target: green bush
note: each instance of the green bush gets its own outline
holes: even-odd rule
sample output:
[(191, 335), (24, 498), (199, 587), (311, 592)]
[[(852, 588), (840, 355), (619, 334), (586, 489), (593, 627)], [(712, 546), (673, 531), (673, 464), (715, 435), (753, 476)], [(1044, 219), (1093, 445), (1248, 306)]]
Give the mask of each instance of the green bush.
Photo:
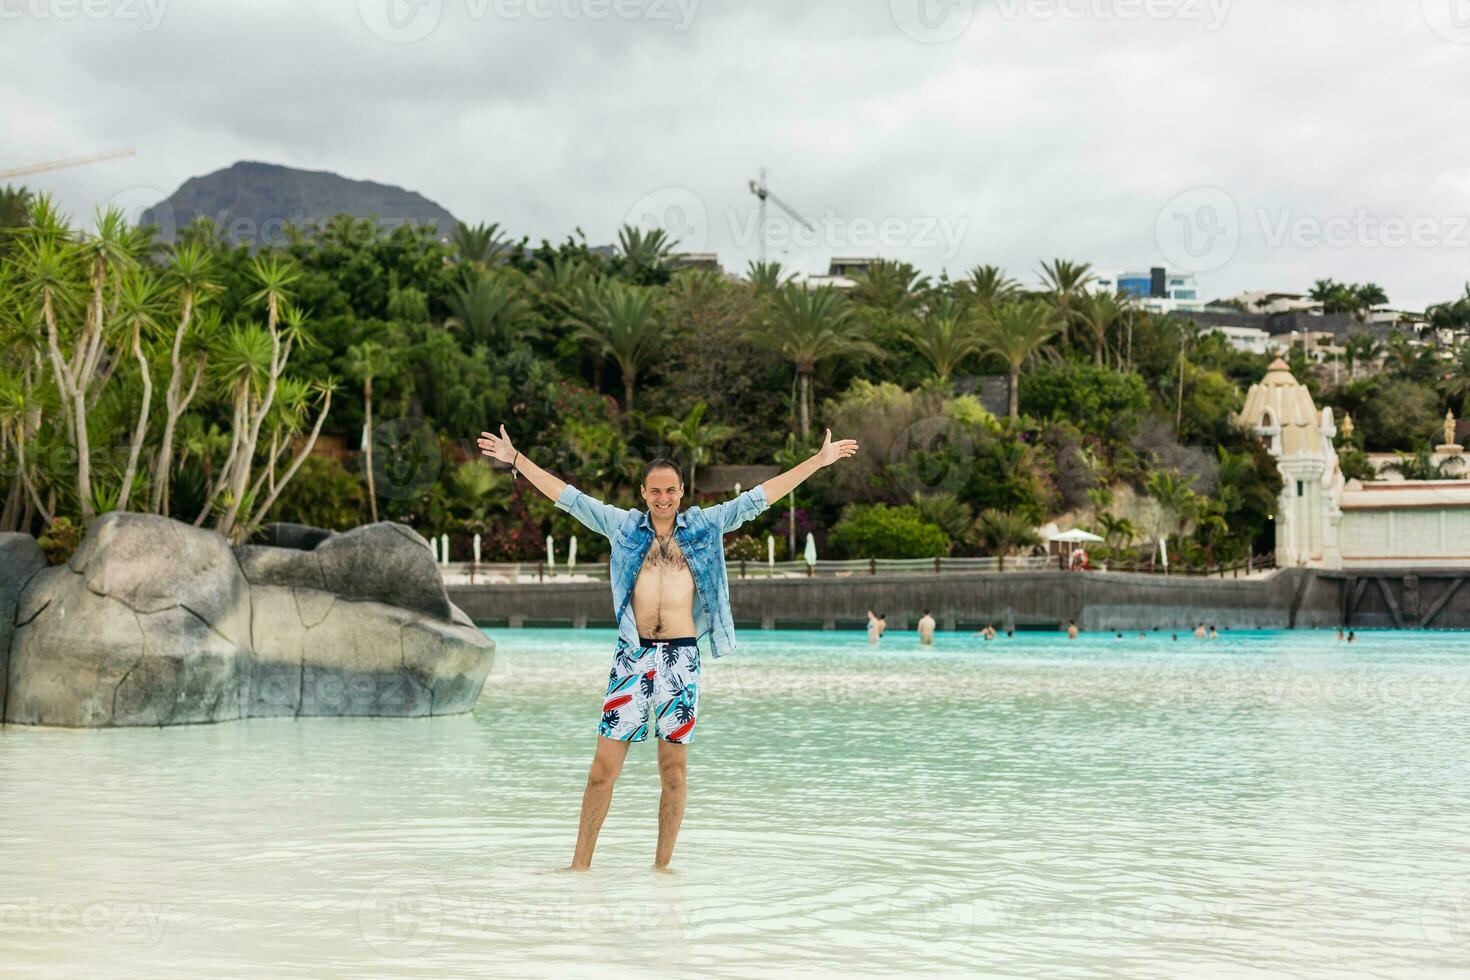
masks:
[(951, 543), (949, 536), (940, 528), (923, 520), (916, 508), (910, 505), (892, 507), (882, 504), (869, 505), (851, 505), (843, 511), (843, 517), (828, 538), (828, 546), (838, 558), (920, 558), (940, 556), (948, 553)]
[(1019, 407), (1021, 412), (1039, 419), (1059, 418), (1072, 422), (1085, 432), (1102, 435), (1120, 425), (1129, 429), (1149, 406), (1149, 394), (1142, 378), (1136, 374), (1119, 372), (1090, 364), (1068, 362), (1055, 365), (1043, 365), (1022, 373), (1019, 388)]

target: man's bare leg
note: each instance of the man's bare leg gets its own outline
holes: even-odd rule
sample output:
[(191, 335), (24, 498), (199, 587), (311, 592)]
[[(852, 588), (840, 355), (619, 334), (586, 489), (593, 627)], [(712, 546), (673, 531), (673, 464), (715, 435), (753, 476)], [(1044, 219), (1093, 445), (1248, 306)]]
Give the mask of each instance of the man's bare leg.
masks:
[(654, 869), (659, 870), (668, 870), (685, 807), (686, 792), (685, 785), (687, 749), (687, 744), (671, 743), (659, 738), (658, 743), (658, 760), (662, 788), (659, 810), (659, 830)]
[(570, 870), (585, 870), (589, 868), (600, 830), (608, 811), (614, 784), (621, 770), (631, 743), (599, 735), (596, 751), (590, 768), (582, 806), (578, 837)]

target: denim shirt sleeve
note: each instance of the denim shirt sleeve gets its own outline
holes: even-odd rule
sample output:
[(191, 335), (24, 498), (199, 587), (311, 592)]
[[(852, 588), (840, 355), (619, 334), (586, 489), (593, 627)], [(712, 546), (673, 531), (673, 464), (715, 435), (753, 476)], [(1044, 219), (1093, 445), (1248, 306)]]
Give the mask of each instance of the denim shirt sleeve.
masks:
[(607, 537), (611, 538), (616, 528), (631, 511), (604, 503), (568, 484), (555, 501), (556, 507), (569, 513), (585, 526)]
[(702, 508), (704, 515), (713, 523), (719, 526), (722, 534), (732, 531), (766, 510), (769, 505), (762, 485), (758, 485), (728, 501)]

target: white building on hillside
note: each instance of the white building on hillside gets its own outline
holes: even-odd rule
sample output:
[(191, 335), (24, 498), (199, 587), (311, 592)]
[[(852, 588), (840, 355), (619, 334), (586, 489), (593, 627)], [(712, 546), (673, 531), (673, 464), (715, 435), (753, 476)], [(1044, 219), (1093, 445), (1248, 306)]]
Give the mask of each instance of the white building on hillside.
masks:
[[(1307, 389), (1296, 381), (1280, 357), (1274, 361), (1261, 381), (1250, 388), (1237, 423), (1257, 433), (1276, 460), (1284, 482), (1275, 515), (1276, 558), (1278, 565), (1335, 568), (1396, 567), (1470, 567), (1470, 479), (1430, 481), (1365, 482), (1344, 480), (1334, 442), (1337, 430), (1331, 409), (1317, 409)], [(1436, 450), (1446, 457), (1462, 452), (1462, 447), (1447, 442)]]
[(1200, 297), (1195, 276), (1191, 273), (1157, 267), (1142, 271), (1094, 272), (1095, 278), (1088, 288), (1097, 292), (1124, 293), (1133, 297), (1140, 307), (1151, 312), (1166, 314), (1177, 312), (1198, 312), (1204, 310), (1206, 303)]

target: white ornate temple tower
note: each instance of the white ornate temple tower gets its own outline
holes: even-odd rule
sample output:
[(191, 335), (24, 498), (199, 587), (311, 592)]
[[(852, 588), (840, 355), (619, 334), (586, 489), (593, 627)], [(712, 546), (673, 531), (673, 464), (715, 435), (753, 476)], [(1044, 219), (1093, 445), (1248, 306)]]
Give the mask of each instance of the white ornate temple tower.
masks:
[(1341, 566), (1338, 532), (1342, 514), (1340, 508), (1343, 480), (1333, 440), (1337, 432), (1331, 409), (1317, 410), (1307, 389), (1295, 380), (1284, 360), (1276, 358), (1261, 381), (1250, 388), (1237, 422), (1257, 435), (1276, 460), (1284, 482), (1275, 515), (1277, 565), (1285, 567), (1308, 565), (1336, 568)]

